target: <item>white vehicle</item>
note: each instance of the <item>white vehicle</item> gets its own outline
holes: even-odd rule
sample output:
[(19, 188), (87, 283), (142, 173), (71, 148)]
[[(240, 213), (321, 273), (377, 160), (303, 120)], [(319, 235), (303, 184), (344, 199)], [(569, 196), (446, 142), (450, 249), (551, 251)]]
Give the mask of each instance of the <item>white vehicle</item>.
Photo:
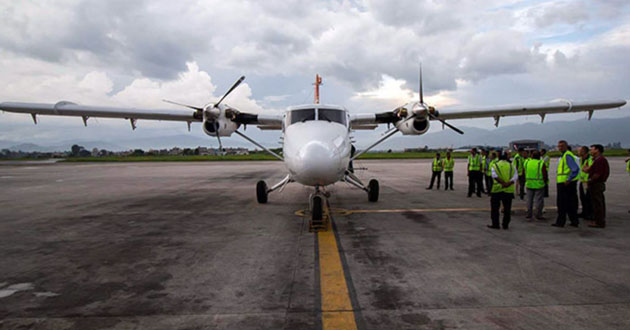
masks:
[[(284, 187), (292, 182), (314, 187), (314, 192), (311, 196), (310, 205), (313, 220), (321, 220), (323, 207), (328, 194), (324, 188), (341, 180), (367, 192), (369, 202), (377, 202), (379, 195), (379, 182), (373, 178), (366, 186), (355, 174), (351, 164), (353, 160), (400, 131), (404, 135), (422, 135), (428, 131), (431, 121), (438, 121), (461, 134), (461, 131), (444, 120), (489, 117), (494, 118), (497, 126), (501, 117), (509, 116), (540, 115), (542, 121), (548, 113), (589, 112), (589, 120), (595, 110), (618, 108), (626, 104), (625, 100), (614, 100), (574, 103), (570, 101), (559, 101), (539, 105), (481, 108), (452, 112), (439, 113), (435, 108), (424, 103), (420, 78), (420, 99), (416, 102), (410, 102), (393, 110), (377, 113), (349, 113), (344, 107), (319, 104), (318, 88), (321, 80), (317, 75), (315, 103), (288, 108), (283, 115), (254, 114), (241, 111), (222, 102), (245, 78), (240, 78), (223, 96), (218, 102), (200, 107), (165, 101), (189, 108), (193, 111), (125, 108), (80, 105), (65, 101), (54, 104), (8, 102), (0, 103), (0, 110), (4, 111), (30, 114), (36, 124), (38, 115), (81, 116), (85, 125), (90, 117), (119, 118), (128, 119), (135, 130), (137, 120), (165, 120), (187, 122), (189, 129), (192, 122), (200, 122), (205, 133), (218, 139), (221, 148), (221, 137), (229, 137), (234, 133), (241, 136), (284, 162), (288, 171), (285, 178), (269, 188), (264, 181), (258, 181), (256, 189), (258, 203), (267, 203), (268, 194)], [(278, 155), (239, 131), (240, 126), (255, 125), (262, 129), (277, 129), (283, 132), (283, 156)], [(351, 141), (351, 131), (359, 129), (373, 129), (380, 124), (394, 125), (382, 137), (362, 151), (355, 153)]]

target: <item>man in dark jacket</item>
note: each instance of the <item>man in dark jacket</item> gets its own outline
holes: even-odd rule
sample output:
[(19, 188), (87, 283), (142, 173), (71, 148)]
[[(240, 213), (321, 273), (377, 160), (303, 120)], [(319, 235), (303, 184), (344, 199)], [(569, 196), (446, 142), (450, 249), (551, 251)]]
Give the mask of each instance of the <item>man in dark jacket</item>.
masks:
[(609, 165), (607, 160), (603, 155), (604, 150), (603, 146), (599, 144), (595, 144), (590, 146), (590, 152), (593, 162), (591, 166), (586, 166), (582, 169), (589, 174), (588, 184), (590, 191), (593, 210), (593, 220), (595, 221), (590, 222), (589, 227), (600, 228), (605, 228), (606, 224), (606, 212), (604, 192), (605, 190), (605, 183), (609, 176)]

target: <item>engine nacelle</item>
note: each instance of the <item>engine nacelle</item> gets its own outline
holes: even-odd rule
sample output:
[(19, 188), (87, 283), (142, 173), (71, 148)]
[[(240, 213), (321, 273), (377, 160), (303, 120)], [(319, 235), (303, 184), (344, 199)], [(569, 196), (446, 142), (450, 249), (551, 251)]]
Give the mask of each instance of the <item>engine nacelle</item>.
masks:
[(396, 123), (396, 127), (401, 131), (403, 135), (421, 135), (425, 133), (429, 130), (430, 125), (429, 120), (425, 117), (417, 117), (410, 120), (401, 120)]
[(218, 112), (218, 117), (214, 112), (219, 109), (211, 109), (214, 111), (204, 111), (203, 131), (208, 135), (215, 137), (217, 136), (225, 137), (229, 137), (232, 133), (238, 129), (239, 124), (226, 117), (226, 108), (221, 107), (221, 108)]

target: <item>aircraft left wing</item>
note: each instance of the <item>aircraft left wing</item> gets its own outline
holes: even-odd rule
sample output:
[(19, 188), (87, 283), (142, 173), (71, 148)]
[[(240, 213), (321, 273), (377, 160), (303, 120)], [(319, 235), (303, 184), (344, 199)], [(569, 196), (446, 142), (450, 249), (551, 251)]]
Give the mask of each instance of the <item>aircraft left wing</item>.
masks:
[(244, 113), (225, 105), (221, 105), (217, 113), (200, 108), (196, 110), (182, 109), (155, 109), (81, 105), (71, 102), (65, 101), (61, 101), (54, 104), (42, 103), (6, 102), (0, 103), (0, 110), (9, 112), (30, 114), (36, 124), (38, 115), (48, 115), (81, 117), (87, 127), (87, 120), (92, 117), (101, 118), (118, 118), (130, 120), (134, 130), (136, 126), (136, 120), (140, 119), (145, 120), (157, 120), (185, 122), (189, 124), (193, 122), (200, 122), (204, 121), (204, 111), (208, 111), (213, 120), (220, 116), (230, 120), (238, 124), (255, 125), (268, 129), (276, 129), (282, 125), (282, 116), (278, 115), (264, 114), (254, 114)]
[(17, 113), (30, 113), (36, 123), (36, 115), (48, 115), (67, 116), (82, 117), (85, 123), (87, 123), (87, 119), (92, 117), (107, 118), (120, 118), (134, 121), (138, 119), (153, 120), (161, 120), (191, 122), (199, 122), (203, 119), (197, 111), (174, 109), (150, 109), (128, 108), (104, 106), (94, 106), (80, 105), (66, 101), (61, 101), (54, 104), (38, 103), (8, 102), (0, 103), (0, 110)]

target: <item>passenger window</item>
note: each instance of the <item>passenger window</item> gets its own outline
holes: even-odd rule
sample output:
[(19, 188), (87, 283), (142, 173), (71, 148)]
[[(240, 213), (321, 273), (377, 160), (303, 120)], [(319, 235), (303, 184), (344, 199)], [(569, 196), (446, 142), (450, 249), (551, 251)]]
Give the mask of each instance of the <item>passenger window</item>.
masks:
[(298, 122), (304, 122), (310, 120), (315, 120), (315, 110), (313, 109), (302, 109), (300, 110), (292, 110), (290, 113), (290, 124), (294, 124)]
[(324, 109), (320, 108), (318, 111), (318, 120), (324, 120), (326, 121), (339, 123), (345, 126), (346, 124), (346, 116), (345, 112), (340, 110), (334, 109)]

